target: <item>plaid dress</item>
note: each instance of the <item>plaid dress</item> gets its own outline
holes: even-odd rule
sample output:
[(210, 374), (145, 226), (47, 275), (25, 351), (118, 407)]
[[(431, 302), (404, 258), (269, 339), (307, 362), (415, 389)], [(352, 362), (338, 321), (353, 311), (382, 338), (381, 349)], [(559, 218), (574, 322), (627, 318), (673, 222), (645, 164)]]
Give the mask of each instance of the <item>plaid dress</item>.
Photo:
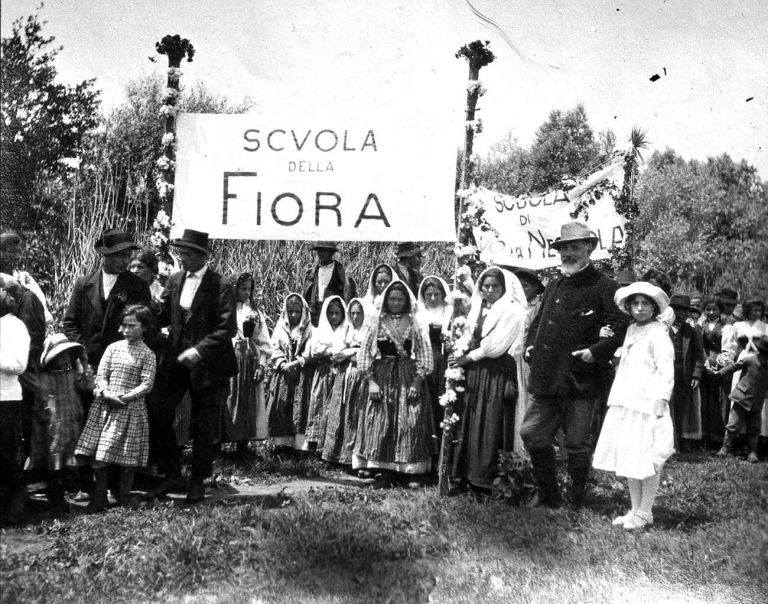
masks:
[(107, 387), (117, 396), (128, 394), (138, 397), (123, 408), (111, 409), (101, 396), (97, 397), (90, 409), (86, 424), (76, 447), (75, 454), (92, 457), (97, 461), (129, 467), (147, 465), (149, 445), (149, 431), (145, 401), (146, 394), (150, 392), (154, 383), (156, 368), (155, 354), (142, 341), (129, 343), (126, 339), (109, 345), (102, 357), (97, 374), (97, 384), (101, 387)]

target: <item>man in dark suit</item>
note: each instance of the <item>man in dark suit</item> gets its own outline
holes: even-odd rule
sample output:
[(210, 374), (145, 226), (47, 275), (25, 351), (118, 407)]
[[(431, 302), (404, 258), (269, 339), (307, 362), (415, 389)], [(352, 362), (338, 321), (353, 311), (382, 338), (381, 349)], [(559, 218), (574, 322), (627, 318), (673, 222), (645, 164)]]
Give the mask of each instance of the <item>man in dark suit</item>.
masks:
[(121, 339), (119, 331), (122, 312), (129, 306), (135, 304), (149, 305), (151, 297), (148, 286), (140, 279), (127, 270), (133, 250), (139, 249), (128, 232), (115, 229), (105, 232), (95, 245), (95, 250), (102, 255), (101, 267), (76, 281), (63, 321), (63, 330), (69, 340), (84, 345), (88, 362), (94, 373), (107, 346)]
[(420, 271), (422, 259), (422, 251), (419, 245), (413, 242), (404, 242), (397, 245), (396, 254), (397, 262), (394, 268), (399, 278), (408, 285), (414, 296), (418, 296), (418, 289), (424, 277)]
[[(600, 394), (601, 372), (623, 340), (627, 324), (626, 316), (615, 306), (614, 297), (618, 284), (598, 271), (590, 262), (590, 255), (596, 246), (597, 238), (584, 223), (573, 222), (561, 226), (561, 236), (550, 245), (560, 253), (562, 275), (551, 280), (544, 291), (540, 308), (528, 332), (525, 355), (531, 366), (529, 389), (532, 396), (521, 429), (521, 437), (530, 454), (538, 489), (538, 503), (557, 508), (561, 501), (556, 475), (554, 440), (559, 427), (564, 429), (568, 471), (572, 480), (571, 500), (574, 505), (582, 504), (591, 461), (593, 412)], [(610, 337), (599, 337), (600, 328), (609, 324), (614, 334)]]
[(184, 269), (169, 278), (161, 298), (162, 311), (161, 324), (170, 327), (168, 353), (160, 371), (165, 374), (163, 391), (153, 399), (149, 409), (151, 448), (160, 471), (167, 477), (147, 495), (154, 498), (183, 487), (180, 456), (177, 446), (173, 424), (176, 408), (188, 390), (191, 400), (191, 427), (193, 442), (191, 475), (187, 492), (187, 503), (196, 503), (204, 499), (204, 479), (211, 475), (214, 454), (213, 439), (221, 402), (228, 389), (230, 378), (238, 372), (232, 340), (236, 333), (236, 306), (233, 288), (208, 266), (209, 249), (207, 233), (186, 229), (181, 238), (170, 242), (176, 249)]
[(354, 280), (346, 274), (346, 270), (342, 263), (332, 258), (338, 249), (334, 242), (326, 241), (319, 241), (312, 248), (318, 258), (314, 266), (307, 270), (305, 277), (305, 286), (304, 297), (309, 306), (313, 325), (317, 327), (322, 304), (325, 298), (334, 295), (342, 297), (347, 304), (352, 298), (358, 296)]

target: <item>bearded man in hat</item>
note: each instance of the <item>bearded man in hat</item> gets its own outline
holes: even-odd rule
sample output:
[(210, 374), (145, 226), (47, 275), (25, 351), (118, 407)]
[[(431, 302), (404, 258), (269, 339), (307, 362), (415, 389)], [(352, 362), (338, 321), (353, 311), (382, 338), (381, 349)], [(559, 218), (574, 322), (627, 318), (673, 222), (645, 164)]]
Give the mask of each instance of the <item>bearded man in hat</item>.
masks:
[(139, 249), (130, 234), (123, 230), (112, 229), (104, 232), (94, 245), (95, 249), (101, 256), (100, 268), (76, 280), (63, 320), (62, 327), (69, 340), (83, 345), (91, 369), (95, 372), (107, 346), (121, 339), (119, 331), (124, 309), (134, 304), (150, 305), (151, 296), (148, 285), (127, 270), (133, 250)]
[[(603, 371), (624, 337), (628, 320), (615, 304), (614, 296), (619, 284), (602, 274), (590, 263), (590, 256), (599, 241), (584, 223), (572, 222), (561, 226), (561, 235), (550, 246), (559, 252), (561, 259), (561, 275), (551, 280), (545, 288), (539, 310), (528, 332), (525, 355), (531, 366), (529, 389), (531, 396), (521, 430), (521, 437), (530, 455), (538, 488), (537, 504), (558, 508), (562, 501), (556, 475), (555, 436), (559, 428), (563, 428), (568, 456), (568, 471), (572, 480), (570, 499), (575, 506), (583, 503), (593, 447), (592, 436), (593, 415), (600, 393)], [(601, 326), (610, 326), (612, 335), (600, 337)]]
[(406, 283), (415, 296), (418, 296), (418, 289), (424, 277), (420, 271), (422, 258), (423, 257), (421, 248), (417, 243), (411, 242), (403, 242), (398, 244), (396, 252), (397, 261), (394, 268), (400, 280)]
[(207, 265), (210, 252), (207, 233), (186, 229), (180, 239), (170, 241), (180, 259), (183, 270), (171, 275), (161, 296), (161, 326), (169, 326), (169, 349), (160, 371), (163, 385), (159, 396), (153, 398), (148, 409), (150, 428), (150, 450), (159, 469), (166, 478), (147, 495), (151, 499), (185, 488), (181, 476), (181, 461), (173, 425), (176, 408), (188, 391), (191, 401), (191, 425), (193, 444), (191, 475), (187, 490), (187, 503), (195, 503), (204, 500), (204, 480), (211, 475), (214, 455), (213, 441), (221, 403), (228, 391), (230, 378), (237, 373), (237, 363), (232, 343), (237, 331), (235, 295), (232, 286)]
[(346, 270), (342, 263), (334, 259), (334, 255), (338, 250), (336, 243), (328, 241), (321, 241), (314, 244), (312, 248), (316, 255), (316, 264), (306, 271), (304, 297), (308, 304), (313, 325), (317, 327), (324, 298), (334, 295), (342, 297), (347, 303), (357, 295), (356, 285), (353, 279), (346, 274)]

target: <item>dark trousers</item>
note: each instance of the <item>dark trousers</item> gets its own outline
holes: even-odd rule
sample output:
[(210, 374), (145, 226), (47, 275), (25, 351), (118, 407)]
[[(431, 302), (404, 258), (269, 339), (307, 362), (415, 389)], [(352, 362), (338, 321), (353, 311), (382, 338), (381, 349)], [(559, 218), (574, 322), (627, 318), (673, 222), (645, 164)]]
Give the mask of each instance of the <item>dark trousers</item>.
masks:
[(213, 441), (220, 416), (220, 405), (223, 398), (223, 391), (228, 388), (228, 383), (197, 388), (192, 386), (190, 370), (174, 361), (163, 387), (155, 395), (150, 397), (148, 407), (148, 414), (150, 426), (150, 445), (152, 456), (160, 471), (171, 477), (179, 476), (181, 472), (180, 454), (177, 444), (174, 426), (175, 412), (185, 393), (189, 390), (191, 401), (191, 414), (190, 431), (193, 443), (191, 474), (192, 479), (203, 479), (211, 475), (214, 455)]
[(22, 468), (19, 459), (19, 449), (21, 442), (21, 432), (23, 401), (0, 401), (0, 486), (6, 493), (12, 493), (24, 487)]
[(730, 449), (733, 445), (742, 428), (746, 428), (750, 451), (757, 452), (757, 445), (761, 427), (761, 417), (763, 405), (763, 400), (758, 403), (753, 403), (752, 408), (748, 410), (737, 403), (733, 403), (731, 408), (728, 422), (725, 433), (724, 446)]
[(593, 446), (592, 432), (593, 416), (597, 400), (597, 396), (572, 398), (563, 396), (545, 397), (531, 395), (528, 408), (520, 431), (522, 439), (531, 456), (531, 460), (538, 485), (545, 499), (557, 499), (556, 463), (554, 449), (555, 436), (559, 428), (563, 429), (568, 457), (567, 467), (576, 490), (583, 490), (589, 471)]

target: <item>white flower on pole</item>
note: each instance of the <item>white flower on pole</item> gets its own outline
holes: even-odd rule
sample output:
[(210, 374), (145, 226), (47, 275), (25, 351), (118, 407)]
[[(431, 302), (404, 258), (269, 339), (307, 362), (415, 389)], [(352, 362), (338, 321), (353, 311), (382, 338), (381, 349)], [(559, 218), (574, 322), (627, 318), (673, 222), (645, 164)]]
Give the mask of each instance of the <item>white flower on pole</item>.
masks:
[(168, 132), (163, 135), (162, 140), (162, 144), (164, 147), (172, 145), (175, 139), (174, 133)]

